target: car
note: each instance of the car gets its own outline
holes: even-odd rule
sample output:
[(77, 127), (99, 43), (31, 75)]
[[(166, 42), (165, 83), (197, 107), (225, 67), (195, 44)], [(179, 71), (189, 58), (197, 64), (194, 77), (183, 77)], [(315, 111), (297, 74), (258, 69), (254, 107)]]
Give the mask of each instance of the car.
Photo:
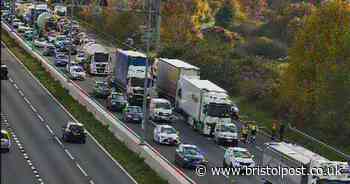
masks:
[(255, 167), (255, 164), (254, 157), (246, 148), (238, 147), (230, 147), (228, 148), (227, 148), (224, 154), (223, 165), (223, 167), (230, 167), (237, 168), (239, 167), (243, 169), (246, 167)]
[(3, 64), (1, 64), (1, 80), (7, 80), (8, 78), (8, 69), (7, 65)]
[(124, 109), (123, 114), (123, 118), (125, 123), (130, 123), (132, 122), (141, 123), (143, 119), (143, 113), (141, 107), (137, 106), (128, 106)]
[(68, 64), (69, 60), (67, 55), (61, 54), (56, 54), (54, 61), (55, 66), (66, 66)]
[(64, 48), (58, 47), (58, 49), (57, 47), (55, 51), (56, 55), (59, 54), (63, 54), (68, 55), (68, 51), (69, 53), (68, 49), (63, 47)]
[(70, 50), (71, 55), (76, 55), (77, 53), (76, 46), (72, 44), (71, 45), (69, 40), (64, 40), (62, 44), (64, 44), (60, 46), (67, 49), (68, 49), (68, 53)]
[(178, 131), (173, 127), (169, 125), (158, 125), (154, 128), (153, 137), (154, 142), (160, 144), (173, 145), (177, 145), (181, 143)]
[(49, 32), (47, 35), (48, 42), (53, 43), (55, 42), (57, 36), (55, 32), (51, 31), (53, 32)]
[(76, 64), (77, 63), (81, 63), (81, 64), (85, 62), (86, 60), (86, 56), (84, 52), (83, 51), (79, 51), (79, 53), (78, 51), (75, 57)]
[(5, 130), (1, 130), (1, 136), (0, 134), (1, 138), (0, 136), (1, 142), (1, 151), (9, 152), (10, 150), (11, 145), (11, 141), (9, 132)]
[(61, 47), (62, 44), (63, 46), (63, 41), (66, 40), (67, 37), (64, 35), (56, 35), (56, 36), (53, 42), (55, 43), (53, 44), (57, 47)]
[(12, 21), (12, 23), (11, 23), (14, 28), (17, 29), (20, 23), (22, 23), (20, 19), (16, 18), (15, 17)]
[(20, 27), (25, 27), (25, 23), (23, 22), (18, 22), (14, 24), (14, 28), (17, 29), (17, 32)]
[(18, 25), (18, 30), (17, 28), (18, 33), (25, 33), (26, 31), (30, 31), (33, 29), (31, 27), (25, 26), (20, 25), (19, 27)]
[(83, 124), (74, 122), (69, 122), (64, 126), (62, 128), (62, 132), (63, 130), (62, 136), (62, 140), (66, 142), (79, 142), (85, 144), (86, 140), (86, 135), (87, 133), (84, 128)]
[(106, 98), (108, 97), (110, 93), (110, 89), (106, 81), (96, 81), (93, 89), (93, 95), (98, 98)]
[(84, 80), (86, 77), (86, 73), (83, 68), (82, 66), (78, 65), (70, 65), (72, 66), (67, 65), (67, 68), (69, 73), (69, 77), (74, 80)]
[(51, 44), (49, 43), (48, 42), (45, 38), (41, 37), (42, 38), (35, 39), (33, 43), (35, 47), (42, 48), (46, 47), (44, 46)]
[(122, 93), (116, 92), (111, 92), (107, 99), (107, 108), (112, 111), (119, 111), (123, 110), (126, 106), (128, 102), (127, 102), (126, 98)]
[(23, 37), (26, 38), (24, 39), (29, 41), (33, 40), (34, 34), (35, 33), (31, 30), (28, 30), (24, 32), (23, 35)]
[(43, 55), (46, 56), (55, 56), (56, 52), (56, 48), (52, 45), (46, 45), (43, 50)]
[(178, 165), (183, 168), (195, 168), (198, 166), (207, 166), (208, 162), (208, 161), (205, 157), (205, 156), (196, 145), (188, 144), (180, 144), (177, 148), (175, 154), (175, 164)]

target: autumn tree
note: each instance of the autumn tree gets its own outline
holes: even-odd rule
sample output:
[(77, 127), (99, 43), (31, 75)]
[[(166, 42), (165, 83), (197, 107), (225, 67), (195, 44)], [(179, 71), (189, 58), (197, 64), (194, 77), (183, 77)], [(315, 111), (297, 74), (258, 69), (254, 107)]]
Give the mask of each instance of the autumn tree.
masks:
[(234, 18), (235, 12), (234, 13), (235, 8), (233, 5), (231, 0), (226, 0), (223, 5), (218, 11), (215, 15), (215, 23), (218, 27), (219, 26), (226, 28), (229, 27), (232, 23)]
[[(330, 140), (336, 141), (342, 145), (350, 136), (350, 60), (350, 12), (346, 8), (346, 2), (339, 0), (336, 0), (325, 3), (311, 13), (305, 20), (303, 27), (298, 32), (295, 38), (294, 44), (289, 53), (290, 59), (290, 64), (285, 72), (281, 81), (283, 81), (280, 90), (280, 95), (281, 103), (285, 104), (289, 110), (297, 115), (295, 119), (296, 125), (300, 128), (313, 128), (313, 133), (326, 137)], [(343, 130), (340, 136), (339, 130)]]

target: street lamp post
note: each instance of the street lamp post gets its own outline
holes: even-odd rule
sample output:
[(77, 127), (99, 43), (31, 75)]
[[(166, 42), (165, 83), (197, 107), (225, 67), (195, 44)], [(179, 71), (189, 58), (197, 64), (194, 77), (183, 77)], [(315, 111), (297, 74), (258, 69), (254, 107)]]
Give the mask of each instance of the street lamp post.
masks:
[(148, 10), (149, 8), (147, 23), (147, 28), (146, 32), (147, 36), (146, 41), (146, 63), (145, 74), (144, 87), (143, 106), (143, 110), (144, 116), (142, 123), (142, 127), (143, 131), (142, 132), (141, 141), (140, 145), (144, 145), (145, 144), (146, 136), (148, 121), (148, 109), (147, 105), (148, 93), (148, 84), (149, 80), (148, 75), (149, 66), (150, 60), (149, 62), (150, 56), (150, 42), (151, 36), (149, 33), (150, 30), (151, 32), (151, 25), (152, 11), (151, 0), (148, 0)]
[(70, 25), (69, 32), (70, 46), (69, 50), (68, 63), (68, 72), (69, 72), (71, 65), (71, 52), (73, 43), (72, 42), (72, 35), (73, 19), (73, 6), (74, 0), (71, 0), (71, 9), (70, 7), (71, 15)]

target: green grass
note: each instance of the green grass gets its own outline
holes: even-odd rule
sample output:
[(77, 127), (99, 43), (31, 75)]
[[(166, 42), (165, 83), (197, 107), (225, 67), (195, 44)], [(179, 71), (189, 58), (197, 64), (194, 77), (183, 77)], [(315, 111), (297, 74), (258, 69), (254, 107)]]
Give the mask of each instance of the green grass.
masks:
[(125, 144), (116, 139), (113, 134), (109, 131), (107, 127), (102, 125), (102, 123), (95, 119), (92, 113), (88, 112), (85, 107), (81, 105), (69, 95), (68, 91), (61, 86), (58, 81), (52, 78), (45, 70), (38, 61), (31, 56), (23, 49), (10, 37), (6, 31), (2, 29), (1, 34), (1, 39), (8, 47), (23, 63), (32, 73), (64, 106), (77, 120), (84, 124), (87, 129), (110, 154), (130, 173), (139, 184), (164, 184), (169, 183), (163, 179), (145, 163), (143, 159), (127, 148)]
[[(259, 126), (263, 127), (263, 130), (270, 132), (271, 125), (274, 118), (273, 114), (267, 109), (263, 110), (257, 106), (257, 103), (250, 102), (242, 97), (238, 98), (232, 98), (233, 101), (235, 101), (240, 109), (240, 112), (242, 112), (243, 120), (253, 120), (257, 122)], [(325, 157), (332, 160), (339, 160), (341, 161), (345, 159), (340, 155), (334, 151), (328, 148), (306, 138), (300, 134), (290, 131), (286, 131), (286, 139), (299, 144)], [(342, 152), (349, 154), (350, 152), (350, 146), (344, 146), (345, 147), (339, 148)]]

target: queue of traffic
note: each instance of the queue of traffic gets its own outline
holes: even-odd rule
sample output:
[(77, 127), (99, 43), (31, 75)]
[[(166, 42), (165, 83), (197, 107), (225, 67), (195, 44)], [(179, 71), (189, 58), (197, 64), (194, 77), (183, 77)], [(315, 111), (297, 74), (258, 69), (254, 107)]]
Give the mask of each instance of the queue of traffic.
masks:
[[(54, 64), (58, 67), (64, 67), (69, 77), (74, 80), (83, 80), (91, 75), (105, 76), (103, 80), (96, 80), (93, 89), (93, 97), (106, 100), (106, 108), (113, 112), (122, 112), (123, 123), (142, 123), (144, 116), (142, 105), (144, 92), (148, 90), (149, 102), (148, 100), (149, 117), (156, 125), (153, 131), (153, 141), (158, 144), (172, 145), (177, 146), (174, 156), (175, 164), (185, 168), (194, 168), (200, 165), (208, 165), (208, 159), (198, 146), (182, 142), (180, 134), (171, 124), (176, 114), (182, 114), (188, 126), (205, 136), (211, 136), (217, 144), (229, 146), (225, 151), (223, 162), (224, 167), (253, 167), (257, 165), (252, 154), (246, 148), (238, 147), (239, 137), (238, 123), (239, 115), (239, 108), (231, 101), (227, 91), (210, 81), (200, 79), (200, 68), (177, 59), (158, 58), (151, 62), (147, 62), (147, 55), (136, 51), (117, 49), (115, 53), (109, 53), (106, 48), (89, 37), (81, 29), (78, 22), (67, 19), (64, 7), (54, 11), (43, 5), (40, 10), (36, 11), (34, 6), (27, 5), (31, 11), (25, 10), (33, 13), (32, 21), (27, 21), (22, 17), (8, 13), (2, 14), (2, 19), (12, 26), (22, 38), (32, 42), (34, 47), (41, 48), (44, 55), (54, 57)], [(85, 143), (85, 132), (82, 124), (70, 122), (63, 129), (62, 140), (76, 140)], [(311, 184), (315, 181), (338, 181), (342, 184), (350, 181), (350, 179), (326, 177), (318, 180), (313, 178), (306, 184)], [(296, 152), (301, 152), (292, 145), (285, 143), (287, 148)], [(288, 157), (288, 160), (294, 159), (282, 150), (279, 157)], [(271, 150), (273, 145), (282, 144), (273, 142), (266, 145), (266, 150)], [(266, 153), (264, 159), (273, 158)], [(146, 75), (146, 67), (151, 69)], [(265, 162), (268, 166), (271, 162)], [(39, 30), (33, 28), (35, 25)], [(287, 165), (281, 162), (279, 164)]]

